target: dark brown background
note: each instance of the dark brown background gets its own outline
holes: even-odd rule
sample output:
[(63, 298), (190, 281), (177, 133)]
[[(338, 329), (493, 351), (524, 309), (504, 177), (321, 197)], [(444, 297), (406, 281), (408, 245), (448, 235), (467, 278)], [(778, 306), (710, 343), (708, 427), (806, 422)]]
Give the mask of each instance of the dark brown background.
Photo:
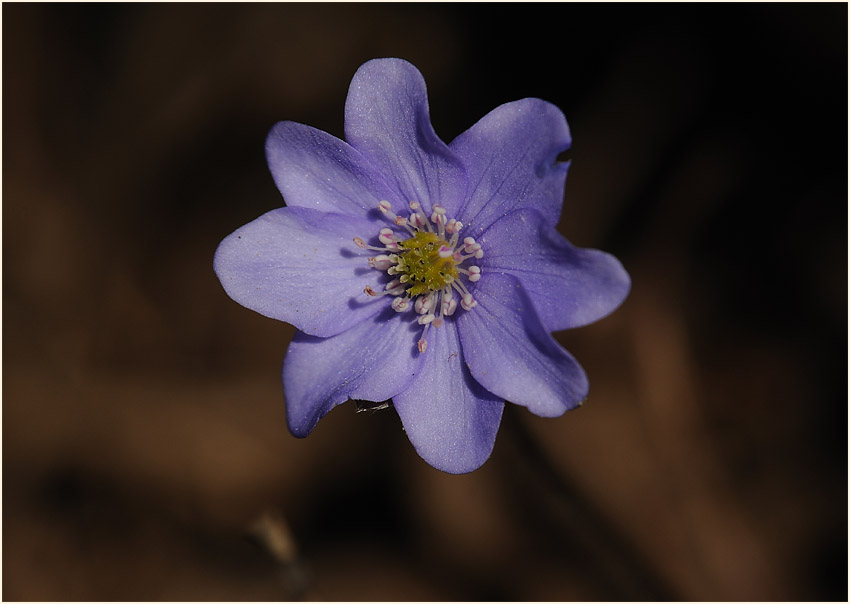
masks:
[[(3, 4), (3, 598), (7, 600), (520, 599), (846, 600), (847, 590), (847, 8), (845, 4), (357, 5), (31, 5)], [(362, 61), (381, 56), (402, 56), (417, 65), (428, 80), (434, 127), (448, 141), (499, 103), (535, 95), (562, 107), (575, 135), (562, 230), (575, 244), (606, 249), (620, 257), (634, 279), (633, 293), (619, 311), (593, 326), (557, 335), (584, 365), (591, 379), (591, 402), (559, 419), (545, 421), (518, 409), (507, 412), (491, 461), (470, 476), (447, 476), (418, 459), (392, 411), (355, 414), (351, 403), (331, 413), (306, 441), (287, 433), (278, 371), (292, 329), (243, 309), (225, 296), (211, 269), (214, 247), (230, 231), (282, 203), (264, 164), (263, 139), (275, 121), (290, 118), (341, 135), (347, 84)]]

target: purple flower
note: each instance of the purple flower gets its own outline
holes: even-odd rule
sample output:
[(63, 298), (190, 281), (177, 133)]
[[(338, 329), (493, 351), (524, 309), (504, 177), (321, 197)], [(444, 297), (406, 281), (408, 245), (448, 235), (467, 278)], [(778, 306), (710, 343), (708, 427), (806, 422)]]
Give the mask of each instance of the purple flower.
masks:
[(555, 417), (582, 403), (589, 389), (582, 366), (552, 339), (550, 332), (588, 324), (612, 312), (626, 298), (631, 282), (618, 260), (602, 251), (575, 248), (557, 232), (568, 165), (555, 160), (571, 143), (567, 122), (558, 107), (533, 97), (499, 106), (447, 146), (435, 133), (430, 122), (425, 81), (414, 66), (400, 59), (378, 59), (361, 65), (351, 83), (345, 109), (345, 141), (302, 124), (281, 121), (270, 132), (265, 146), (270, 169), (287, 205), (262, 216), (223, 239), (215, 255), (214, 268), (227, 293), (238, 303), (269, 317), (293, 324), (297, 329), (282, 370), (289, 428), (295, 436), (306, 437), (327, 412), (349, 399), (383, 401), (392, 398), (405, 430), (419, 455), (434, 467), (449, 473), (469, 473), (485, 462), (493, 448), (506, 399), (540, 416)]

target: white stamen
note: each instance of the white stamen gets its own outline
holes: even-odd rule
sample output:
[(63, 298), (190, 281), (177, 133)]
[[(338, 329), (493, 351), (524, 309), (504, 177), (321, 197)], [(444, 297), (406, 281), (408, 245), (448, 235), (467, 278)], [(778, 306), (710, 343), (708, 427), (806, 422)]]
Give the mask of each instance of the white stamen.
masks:
[(468, 290), (462, 281), (453, 281), (452, 285), (461, 295), (461, 296), (470, 294)]
[(414, 212), (409, 219), (412, 224), (415, 221), (414, 227), (418, 228), (425, 227), (430, 232), (434, 232), (427, 217), (421, 209), (421, 205), (415, 201), (410, 201), (409, 204), (410, 209)]
[(444, 232), (444, 228), (447, 224), (448, 220), (446, 217), (446, 209), (438, 204), (435, 204), (432, 209), (431, 221), (436, 224), (437, 224), (440, 229), (441, 237)]
[(389, 294), (394, 296), (398, 296), (402, 295), (405, 291), (406, 287), (398, 279), (394, 279), (385, 285), (385, 292)]
[(454, 314), (457, 307), (457, 301), (453, 297), (450, 292), (447, 300), (444, 294), (441, 311), (444, 316), (450, 316)]
[(469, 267), (468, 272), (469, 277), (468, 278), (470, 282), (476, 282), (480, 279), (481, 275), (481, 271), (480, 267), (474, 265)]
[[(436, 212), (432, 213), (431, 219), (438, 227), (438, 233), (441, 239), (445, 239), (445, 226), (447, 222), (446, 216), (435, 211)], [(445, 212), (444, 208), (442, 212)]]
[(452, 248), (445, 245), (443, 245), (439, 248), (438, 253), (439, 257), (444, 258), (448, 258), (454, 253)]
[(477, 301), (473, 298), (471, 294), (467, 293), (462, 298), (461, 303), (461, 307), (465, 310), (470, 310), (476, 306), (477, 306)]
[(391, 305), (393, 309), (397, 312), (403, 312), (409, 309), (410, 305), (408, 299), (404, 297), (395, 297)]
[[(389, 218), (398, 226), (403, 226), (409, 231), (412, 236), (415, 235), (415, 231), (408, 226), (407, 218), (397, 215), (391, 211), (391, 206), (389, 202), (384, 200), (378, 203), (378, 209)], [(393, 249), (398, 249), (398, 247), (393, 248), (389, 246)]]
[(455, 219), (450, 219), (446, 225), (446, 231), (450, 234), (456, 234), (463, 226), (463, 224)]
[(425, 325), (430, 323), (434, 321), (435, 317), (435, 315), (431, 313), (427, 314), (419, 317), (418, 322), (421, 325)]
[(368, 259), (370, 267), (375, 268), (379, 270), (386, 270), (391, 267), (394, 263), (390, 256), (384, 255), (377, 255), (379, 256), (371, 257)]
[(414, 309), (417, 313), (423, 315), (432, 312), (436, 304), (436, 292), (431, 292), (426, 295), (422, 295), (418, 296), (414, 304)]
[(426, 336), (431, 325), (431, 322), (425, 324), (420, 340), (418, 342), (418, 348), (420, 353), (423, 353), (427, 350), (428, 344)]

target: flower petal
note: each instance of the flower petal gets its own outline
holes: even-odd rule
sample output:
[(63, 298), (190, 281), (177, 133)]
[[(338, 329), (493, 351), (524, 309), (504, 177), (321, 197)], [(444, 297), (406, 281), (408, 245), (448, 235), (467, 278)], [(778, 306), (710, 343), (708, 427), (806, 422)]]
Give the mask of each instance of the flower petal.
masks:
[(445, 472), (456, 474), (471, 472), (481, 466), (491, 455), (505, 402), (484, 389), (469, 375), (454, 323), (446, 322), (442, 327), (428, 330), (429, 346), (422, 359), (418, 374), (409, 388), (394, 397), (394, 404), (407, 434), (419, 455), (432, 466)]
[(531, 299), (546, 330), (551, 332), (586, 325), (608, 315), (622, 303), (630, 289), (630, 278), (618, 260), (611, 255), (598, 250), (578, 248), (569, 243), (539, 212), (523, 208), (496, 221), (479, 240), (486, 251), (484, 258), (479, 261), (484, 275), (496, 272), (508, 273), (518, 278)]
[(333, 408), (351, 398), (380, 402), (391, 398), (411, 384), (421, 359), (413, 352), (417, 336), (411, 334), (409, 322), (387, 307), (384, 312), (330, 338), (319, 338), (297, 333), (289, 346), (283, 368), (283, 380), (286, 399), (287, 421), (291, 432), (298, 437), (307, 436), (321, 418)]
[(556, 417), (577, 406), (586, 398), (589, 386), (584, 371), (574, 358), (558, 345), (542, 325), (518, 280), (513, 277), (490, 272), (477, 283), (474, 292), (478, 305), (473, 310), (462, 313), (456, 321), (464, 354), (472, 375), (476, 381), (489, 391), (514, 403), (527, 407), (531, 412), (544, 417)]
[(388, 187), (369, 160), (348, 144), (329, 134), (308, 126), (292, 122), (280, 122), (273, 127), (266, 140), (266, 156), (274, 180), (289, 207), (303, 207), (328, 212), (347, 214), (360, 217), (370, 210), (374, 211), (381, 200), (391, 201), (393, 205), (406, 204), (407, 200)]
[(340, 333), (378, 313), (386, 304), (367, 297), (362, 291), (368, 284), (377, 290), (383, 289), (379, 282), (382, 272), (368, 268), (367, 256), (352, 243), (355, 236), (369, 236), (374, 230), (373, 223), (364, 218), (324, 213), (303, 208), (281, 208), (267, 213), (237, 230), (222, 241), (215, 253), (214, 269), (228, 295), (239, 303), (266, 316), (290, 323), (305, 333), (325, 337)]
[(570, 147), (571, 141), (569, 129), (563, 113), (555, 106), (539, 99), (528, 98), (499, 106), (454, 140), (449, 146), (462, 160), (467, 171), (469, 196), (459, 215), (471, 234), (478, 235), (497, 219), (518, 208), (531, 207), (536, 209), (553, 225), (558, 222), (563, 202), (565, 182), (568, 164), (556, 161), (557, 155)]
[[(429, 215), (432, 203), (441, 203), (453, 217), (466, 192), (466, 176), (462, 163), (434, 131), (430, 121), (425, 81), (419, 71), (411, 64), (401, 59), (376, 59), (362, 65), (352, 79), (345, 107), (345, 137), (350, 144), (369, 158), (379, 169), (391, 187), (398, 191), (404, 201), (419, 201)], [(397, 214), (401, 208), (394, 208)]]

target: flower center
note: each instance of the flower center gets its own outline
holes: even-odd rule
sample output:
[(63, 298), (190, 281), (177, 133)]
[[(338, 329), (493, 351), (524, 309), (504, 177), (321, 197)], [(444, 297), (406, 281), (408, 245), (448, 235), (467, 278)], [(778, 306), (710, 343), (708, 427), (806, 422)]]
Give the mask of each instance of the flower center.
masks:
[(458, 276), (455, 260), (452, 255), (440, 256), (439, 250), (449, 247), (447, 242), (434, 233), (427, 231), (419, 231), (412, 237), (398, 243), (402, 250), (397, 261), (396, 270), (397, 275), (408, 276), (408, 282), (412, 284), (406, 291), (408, 296), (413, 297), (431, 291), (438, 291), (451, 284)]
[[(367, 245), (363, 239), (357, 237), (353, 240), (359, 248), (385, 252), (368, 259), (370, 266), (393, 277), (381, 293), (368, 286), (363, 289), (366, 294), (373, 297), (393, 295), (392, 308), (399, 313), (409, 310), (413, 300), (413, 309), (419, 316), (417, 320), (424, 328), (417, 348), (424, 354), (428, 344), (426, 337), (429, 326), (440, 327), (447, 316), (453, 315), (458, 305), (453, 293), (459, 293), (461, 309), (470, 310), (478, 304), (462, 281), (477, 282), (481, 276), (480, 267), (473, 265), (463, 266), (466, 260), (483, 258), (482, 246), (469, 236), (459, 243), (459, 232), (463, 225), (455, 219), (447, 219), (445, 209), (435, 203), (430, 221), (417, 202), (411, 201), (409, 205), (411, 212), (408, 218), (394, 214), (388, 201), (381, 201), (377, 207), (398, 229), (380, 228), (378, 239), (385, 247)], [(399, 236), (400, 229), (406, 230), (407, 236)]]

